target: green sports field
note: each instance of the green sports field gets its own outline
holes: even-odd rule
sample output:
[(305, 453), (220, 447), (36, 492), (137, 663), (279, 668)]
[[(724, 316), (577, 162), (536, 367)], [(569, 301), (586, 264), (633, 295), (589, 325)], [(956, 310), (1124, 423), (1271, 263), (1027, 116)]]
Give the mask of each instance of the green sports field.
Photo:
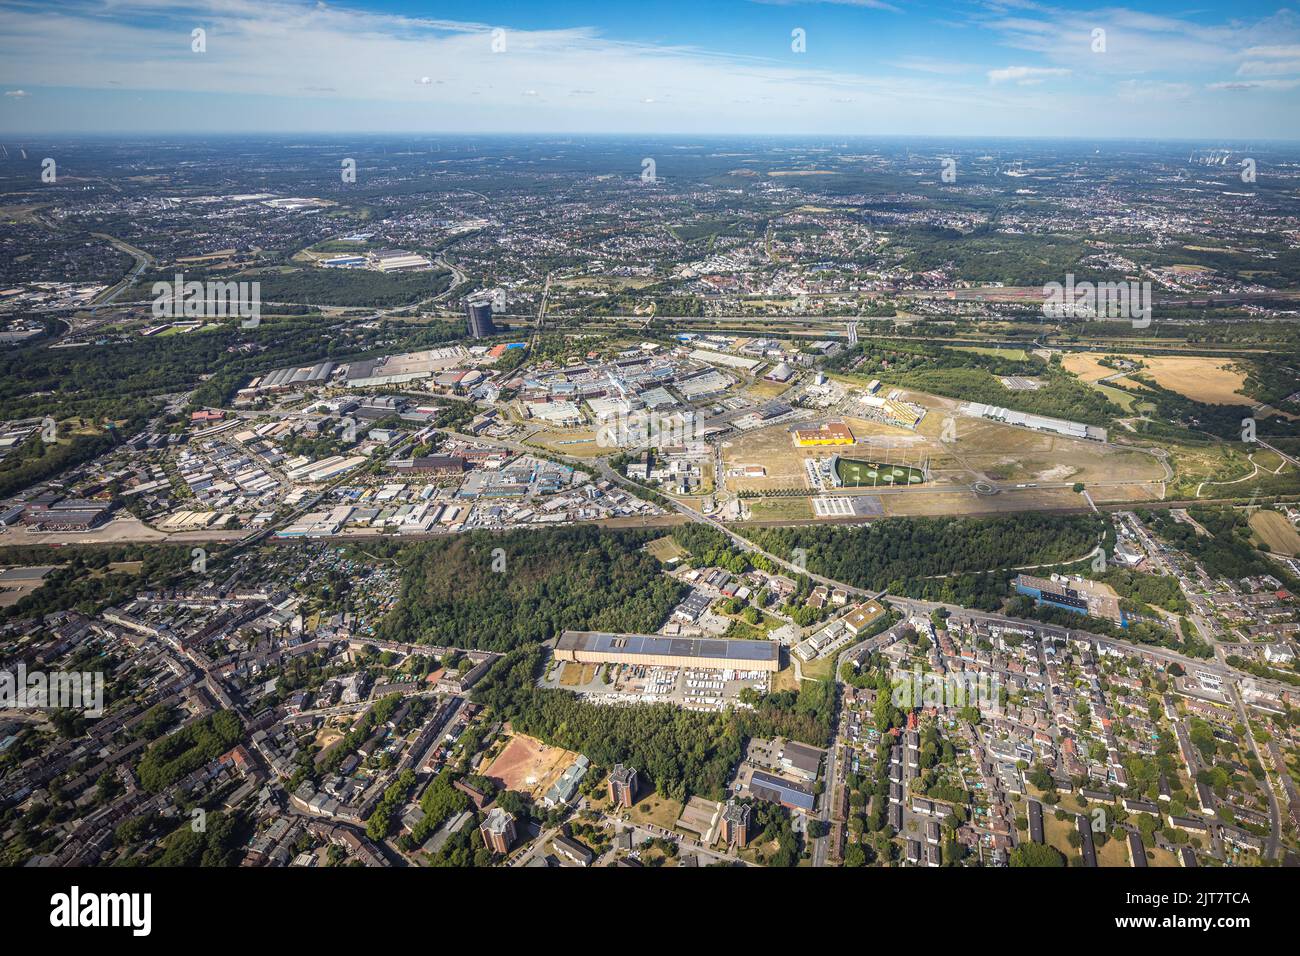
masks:
[(836, 464), (838, 477), (844, 486), (854, 487), (869, 486), (919, 484), (924, 481), (924, 475), (920, 470), (907, 466), (881, 464), (853, 459), (840, 458)]

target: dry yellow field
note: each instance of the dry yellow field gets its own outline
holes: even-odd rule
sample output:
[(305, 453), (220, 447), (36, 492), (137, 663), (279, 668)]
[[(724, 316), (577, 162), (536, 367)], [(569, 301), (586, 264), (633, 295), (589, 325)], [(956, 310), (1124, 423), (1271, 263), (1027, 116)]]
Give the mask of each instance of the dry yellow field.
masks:
[[(1219, 357), (1189, 356), (1144, 356), (1126, 355), (1129, 359), (1142, 361), (1146, 367), (1136, 374), (1147, 375), (1159, 385), (1196, 401), (1212, 404), (1232, 404), (1253, 403), (1240, 391), (1246, 375), (1234, 369), (1232, 360)], [(1062, 366), (1088, 384), (1116, 375), (1116, 370), (1100, 365), (1097, 361), (1107, 353), (1071, 353), (1063, 357)], [(1141, 389), (1141, 384), (1128, 377), (1113, 380), (1115, 385)]]
[(1223, 358), (1183, 356), (1162, 356), (1143, 359), (1148, 367), (1145, 371), (1160, 385), (1194, 400), (1211, 404), (1237, 404), (1254, 402), (1240, 391), (1245, 379), (1244, 373), (1233, 369), (1231, 361)]
[(792, 387), (792, 382), (781, 383), (768, 381), (761, 378), (746, 386), (745, 390), (748, 394), (765, 401), (774, 399), (788, 390)]
[(594, 679), (598, 665), (592, 664), (580, 664), (573, 662), (564, 662), (560, 678), (560, 686), (580, 686), (588, 684)]
[[(1062, 366), (1085, 383), (1092, 384), (1117, 374), (1117, 370), (1099, 364), (1099, 360), (1108, 353), (1067, 353), (1062, 360)], [(1115, 384), (1125, 388), (1142, 389), (1142, 384), (1125, 377), (1112, 380)]]
[(559, 429), (542, 427), (528, 437), (525, 443), (532, 444), (551, 452), (578, 458), (593, 458), (609, 454), (613, 449), (601, 445), (595, 430), (586, 428)]
[(1284, 515), (1273, 511), (1260, 510), (1251, 515), (1249, 523), (1253, 532), (1275, 553), (1293, 556), (1300, 553), (1300, 535)]
[(880, 499), (886, 516), (945, 516), (995, 514), (1039, 510), (1072, 509), (1087, 507), (1080, 496), (1066, 489), (1034, 489), (1005, 491), (995, 495), (981, 496), (972, 491), (897, 493), (881, 494)]
[[(745, 465), (762, 464), (766, 471), (765, 477), (744, 477), (728, 474), (724, 478), (726, 489), (734, 491), (752, 490), (759, 491), (806, 487), (804, 453), (815, 450), (796, 448), (786, 427), (779, 425), (743, 433), (722, 443), (722, 457), (724, 473)], [(830, 454), (824, 450), (819, 450), (823, 454)]]

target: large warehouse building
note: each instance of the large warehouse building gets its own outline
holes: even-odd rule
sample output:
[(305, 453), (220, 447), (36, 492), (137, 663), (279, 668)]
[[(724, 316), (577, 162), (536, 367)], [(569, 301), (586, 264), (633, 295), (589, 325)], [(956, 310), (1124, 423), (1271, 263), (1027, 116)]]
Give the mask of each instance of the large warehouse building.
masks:
[(772, 672), (779, 670), (779, 645), (765, 640), (696, 639), (635, 634), (614, 634), (595, 632), (565, 631), (556, 644), (554, 658), (560, 661), (599, 664), (612, 663), (683, 668), (687, 667), (728, 670), (758, 670)]
[(853, 434), (846, 424), (841, 421), (831, 421), (812, 427), (792, 428), (795, 444), (801, 447), (809, 447), (831, 445), (852, 445), (855, 441)]
[(1097, 426), (1022, 412), (971, 401), (960, 406), (960, 411), (967, 416), (983, 418), (1004, 423), (1057, 434), (1067, 437), (1100, 441), (1107, 441), (1107, 429)]

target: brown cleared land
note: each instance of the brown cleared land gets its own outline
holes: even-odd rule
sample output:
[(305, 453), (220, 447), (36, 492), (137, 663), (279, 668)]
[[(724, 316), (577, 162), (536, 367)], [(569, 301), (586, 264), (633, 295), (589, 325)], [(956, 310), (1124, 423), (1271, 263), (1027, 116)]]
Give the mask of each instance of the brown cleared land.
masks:
[[(904, 399), (927, 408), (927, 414), (916, 431), (845, 417), (857, 443), (852, 446), (799, 448), (793, 445), (787, 426), (778, 425), (730, 437), (723, 445), (723, 468), (728, 470), (760, 461), (768, 473), (763, 477), (727, 476), (726, 487), (734, 491), (767, 491), (809, 488), (804, 461), (838, 455), (919, 467), (928, 460), (931, 475), (925, 485), (889, 497), (895, 513), (932, 513), (927, 506), (899, 505), (898, 496), (933, 497), (935, 488), (966, 489), (980, 479), (998, 484), (1070, 482), (1150, 485), (1134, 497), (1144, 501), (1157, 494), (1167, 472), (1158, 460), (1140, 449), (1065, 437), (966, 416), (958, 411), (959, 402), (905, 389)], [(953, 422), (946, 441), (942, 440), (948, 418)], [(1002, 510), (985, 506), (978, 511)]]
[(517, 733), (483, 773), (500, 783), (504, 788), (541, 796), (574, 761), (577, 755), (562, 748), (548, 746), (538, 739)]

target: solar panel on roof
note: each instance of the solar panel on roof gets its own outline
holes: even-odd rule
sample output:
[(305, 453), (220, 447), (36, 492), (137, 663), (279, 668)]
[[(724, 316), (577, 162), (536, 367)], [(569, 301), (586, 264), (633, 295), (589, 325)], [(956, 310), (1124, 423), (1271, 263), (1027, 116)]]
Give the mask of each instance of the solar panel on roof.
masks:
[(652, 635), (617, 635), (605, 633), (567, 631), (562, 636), (557, 648), (581, 650), (604, 653), (726, 658), (744, 661), (764, 661), (775, 660), (780, 652), (778, 646), (768, 641), (718, 640), (700, 640), (688, 638), (674, 638)]

